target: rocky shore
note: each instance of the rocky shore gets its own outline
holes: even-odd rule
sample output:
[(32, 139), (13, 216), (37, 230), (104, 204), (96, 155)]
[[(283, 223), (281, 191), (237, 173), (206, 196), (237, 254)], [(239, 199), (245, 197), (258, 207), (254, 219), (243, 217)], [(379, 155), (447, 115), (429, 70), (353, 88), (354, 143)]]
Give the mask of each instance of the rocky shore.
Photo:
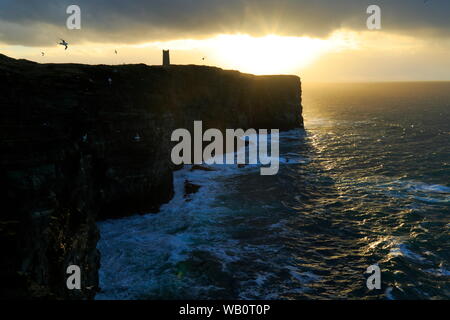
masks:
[[(170, 162), (171, 134), (175, 128), (192, 128), (193, 121), (202, 120), (205, 128), (275, 128), (286, 130), (303, 127), (300, 78), (293, 76), (257, 76), (205, 66), (175, 66), (165, 67), (141, 65), (97, 66), (70, 64), (39, 64), (29, 61), (12, 59), (0, 54), (0, 80), (2, 84), (0, 98), (0, 167), (2, 212), (0, 216), (0, 234), (3, 256), (0, 264), (1, 298), (89, 299), (94, 297), (98, 287), (98, 272), (100, 257), (96, 246), (99, 236), (96, 220), (158, 211), (160, 205), (170, 200), (173, 195), (173, 172), (176, 168)], [(81, 266), (82, 290), (67, 290), (66, 285), (66, 267), (73, 264)], [(189, 192), (195, 192), (196, 187), (187, 183), (186, 187)]]

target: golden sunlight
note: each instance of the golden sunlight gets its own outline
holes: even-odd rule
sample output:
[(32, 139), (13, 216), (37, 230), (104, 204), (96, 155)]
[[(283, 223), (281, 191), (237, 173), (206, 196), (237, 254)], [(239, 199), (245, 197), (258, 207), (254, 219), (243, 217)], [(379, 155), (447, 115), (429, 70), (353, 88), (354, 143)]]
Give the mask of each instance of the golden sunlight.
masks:
[(291, 73), (295, 70), (307, 66), (328, 49), (330, 45), (327, 40), (313, 39), (305, 37), (285, 37), (272, 35), (256, 38), (246, 35), (222, 35), (212, 40), (212, 46), (222, 63), (228, 67), (246, 72), (257, 74), (280, 74)]

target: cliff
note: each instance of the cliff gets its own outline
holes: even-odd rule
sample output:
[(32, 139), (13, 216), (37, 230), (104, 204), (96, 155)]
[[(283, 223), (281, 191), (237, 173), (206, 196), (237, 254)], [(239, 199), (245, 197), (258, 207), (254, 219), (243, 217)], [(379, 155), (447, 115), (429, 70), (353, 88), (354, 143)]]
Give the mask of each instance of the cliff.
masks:
[[(157, 212), (160, 205), (170, 200), (173, 194), (170, 135), (175, 128), (191, 128), (194, 120), (203, 120), (205, 128), (278, 128), (283, 130), (302, 127), (300, 78), (293, 76), (256, 76), (209, 67), (193, 66), (172, 66), (168, 68), (142, 65), (96, 66), (69, 64), (39, 64), (23, 60), (16, 60), (0, 55), (0, 80), (2, 84), (0, 98), (0, 167), (2, 212), (0, 216), (0, 233), (3, 255), (0, 265), (1, 297), (18, 298), (92, 298), (98, 288), (99, 254), (95, 246), (99, 236), (95, 220), (136, 213)], [(82, 290), (66, 290), (66, 267), (72, 263), (82, 268)]]

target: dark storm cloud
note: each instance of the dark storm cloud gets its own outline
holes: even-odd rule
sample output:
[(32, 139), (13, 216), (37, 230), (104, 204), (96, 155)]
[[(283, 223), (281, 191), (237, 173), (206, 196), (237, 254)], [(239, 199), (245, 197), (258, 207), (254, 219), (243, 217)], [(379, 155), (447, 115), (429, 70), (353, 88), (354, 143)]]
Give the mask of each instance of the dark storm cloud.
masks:
[[(231, 0), (51, 0), (0, 0), (0, 41), (10, 44), (33, 45), (44, 45), (53, 43), (58, 37), (69, 36), (76, 41), (84, 40), (133, 43), (152, 40), (165, 40), (183, 37), (197, 38), (219, 33), (229, 33), (238, 32), (259, 35), (270, 33), (299, 36), (305, 35), (322, 37), (341, 27), (357, 30), (365, 29), (367, 7), (371, 4), (377, 4), (382, 8), (383, 30), (410, 34), (443, 35), (450, 36), (450, 0), (382, 0)], [(82, 10), (82, 30), (70, 31), (65, 28), (67, 5), (78, 4)]]

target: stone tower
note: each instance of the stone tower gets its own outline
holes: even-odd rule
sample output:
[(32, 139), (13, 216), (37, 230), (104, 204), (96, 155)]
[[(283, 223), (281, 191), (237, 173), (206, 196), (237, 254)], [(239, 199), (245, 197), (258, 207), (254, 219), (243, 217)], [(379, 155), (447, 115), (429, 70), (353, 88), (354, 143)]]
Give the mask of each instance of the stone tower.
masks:
[(170, 51), (168, 50), (163, 50), (163, 66), (165, 67), (170, 66)]

